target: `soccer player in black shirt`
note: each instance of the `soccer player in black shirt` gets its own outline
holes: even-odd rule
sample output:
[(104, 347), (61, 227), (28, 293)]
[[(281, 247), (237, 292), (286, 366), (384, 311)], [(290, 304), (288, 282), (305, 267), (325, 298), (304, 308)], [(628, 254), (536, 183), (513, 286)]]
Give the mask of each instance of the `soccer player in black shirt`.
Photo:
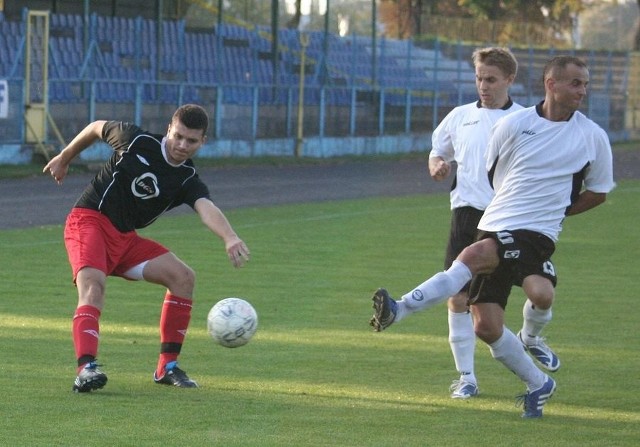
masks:
[(98, 140), (106, 142), (114, 149), (114, 153), (86, 188), (68, 215), (64, 232), (64, 239), (79, 298), (73, 321), (73, 339), (77, 361), (77, 374), (73, 387), (75, 392), (87, 392), (104, 387), (107, 381), (107, 375), (100, 370), (96, 360), (99, 340), (99, 318), (104, 305), (106, 276), (118, 276), (131, 280), (143, 280), (166, 287), (160, 322), (161, 345), (159, 358), (154, 377), (156, 383), (188, 388), (198, 387), (176, 364), (190, 322), (195, 276), (194, 271), (169, 250), (157, 242), (140, 236), (135, 230), (148, 226), (166, 211), (182, 204), (190, 205), (199, 215), (203, 223), (224, 242), (227, 254), (234, 267), (241, 267), (249, 258), (249, 249), (237, 235), (222, 212), (211, 200), (207, 186), (199, 179), (191, 158), (207, 139), (208, 115), (199, 105), (187, 104), (176, 109), (165, 136), (149, 133), (132, 124), (116, 121), (95, 121), (86, 126), (67, 146), (44, 167), (43, 172), (49, 173), (59, 185), (68, 173), (69, 164), (79, 154)]

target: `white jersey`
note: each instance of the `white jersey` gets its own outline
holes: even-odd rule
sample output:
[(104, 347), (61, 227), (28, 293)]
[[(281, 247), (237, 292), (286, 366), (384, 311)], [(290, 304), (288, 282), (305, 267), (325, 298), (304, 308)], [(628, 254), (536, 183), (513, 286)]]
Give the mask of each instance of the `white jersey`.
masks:
[(514, 113), (502, 119), (493, 129), (486, 155), (486, 168), (493, 171), (493, 185), (496, 195), (487, 208), (477, 227), (482, 230), (493, 231), (526, 229), (541, 233), (557, 241), (567, 209), (582, 187), (596, 193), (609, 193), (614, 187), (611, 148), (606, 132), (577, 110), (568, 121), (554, 122), (542, 117), (538, 105)]
[(456, 107), (445, 117), (432, 134), (432, 148), (429, 157), (440, 157), (449, 163), (455, 161), (457, 165), (456, 176), (450, 194), (451, 209), (468, 206), (481, 210), (486, 208), (495, 193), (490, 185), (484, 156), (489, 138), (491, 129), (498, 119), (508, 114), (523, 108), (521, 105), (514, 103), (510, 100), (503, 109), (484, 109), (479, 101)]

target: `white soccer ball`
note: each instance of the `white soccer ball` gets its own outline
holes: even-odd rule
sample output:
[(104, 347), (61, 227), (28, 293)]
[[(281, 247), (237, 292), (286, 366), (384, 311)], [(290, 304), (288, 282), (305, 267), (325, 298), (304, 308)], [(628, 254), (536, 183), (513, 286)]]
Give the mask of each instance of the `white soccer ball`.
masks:
[(248, 343), (257, 330), (258, 322), (258, 317), (256, 312), (252, 305), (244, 299), (231, 297), (221, 300), (212, 307), (208, 314), (207, 321), (207, 326), (210, 336), (219, 344), (225, 347), (233, 348), (242, 346)]

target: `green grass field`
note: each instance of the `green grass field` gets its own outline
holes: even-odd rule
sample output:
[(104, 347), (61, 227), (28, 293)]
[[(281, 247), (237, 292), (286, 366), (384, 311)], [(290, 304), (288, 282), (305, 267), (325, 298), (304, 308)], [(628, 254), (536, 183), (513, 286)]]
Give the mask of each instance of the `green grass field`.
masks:
[[(476, 357), (481, 396), (466, 402), (450, 399), (447, 387), (457, 377), (447, 342), (446, 308), (444, 304), (403, 321), (383, 333), (373, 333), (367, 323), (372, 313), (370, 295), (378, 286), (386, 286), (395, 296), (405, 292), (441, 268), (449, 218), (447, 195), (416, 196), (236, 210), (226, 213), (253, 253), (249, 265), (236, 271), (228, 263), (220, 242), (205, 231), (196, 216), (165, 217), (143, 233), (166, 244), (199, 273), (191, 328), (181, 358), (181, 365), (202, 387), (194, 391), (154, 385), (152, 378), (158, 351), (158, 318), (164, 291), (157, 286), (111, 278), (107, 284), (107, 300), (101, 324), (100, 362), (109, 376), (108, 386), (97, 392), (79, 395), (71, 393), (75, 362), (69, 327), (76, 300), (59, 226), (0, 232), (0, 348), (3, 356), (0, 362), (0, 445), (13, 446), (463, 446), (640, 446), (640, 420), (637, 289), (639, 268), (636, 220), (640, 213), (640, 181), (622, 181), (602, 207), (567, 220), (554, 260), (560, 276), (553, 321), (545, 333), (562, 360), (563, 368), (555, 374), (559, 387), (541, 420), (522, 420), (513, 398), (525, 389), (518, 379), (490, 357), (487, 347), (479, 342)], [(206, 313), (217, 300), (236, 295), (251, 300), (259, 314), (259, 330), (249, 345), (231, 350), (213, 344), (205, 330)], [(517, 332), (521, 323), (522, 291), (515, 288), (507, 312), (508, 325)]]

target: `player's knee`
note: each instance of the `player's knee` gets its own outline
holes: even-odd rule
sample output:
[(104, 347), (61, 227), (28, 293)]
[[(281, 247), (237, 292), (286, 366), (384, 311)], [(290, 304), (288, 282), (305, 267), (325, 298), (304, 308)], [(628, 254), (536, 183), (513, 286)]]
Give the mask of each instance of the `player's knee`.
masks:
[(545, 279), (538, 279), (534, 282), (529, 276), (523, 285), (523, 289), (529, 300), (539, 309), (549, 309), (553, 303), (555, 295), (555, 291), (551, 282)]
[(449, 298), (447, 304), (448, 309), (452, 312), (456, 313), (460, 313), (468, 311), (468, 302), (469, 298), (467, 292), (461, 292)]
[(475, 335), (483, 341), (488, 344), (492, 343), (500, 337), (501, 333), (500, 329), (484, 321), (476, 321), (474, 325), (474, 329)]
[(192, 289), (193, 289), (195, 285), (196, 275), (195, 271), (190, 267), (183, 263), (183, 267), (178, 274), (176, 279), (182, 287), (186, 287)]
[(538, 295), (532, 298), (530, 298), (531, 302), (536, 306), (536, 308), (544, 310), (551, 308), (554, 300), (554, 298), (553, 294), (549, 295), (550, 294), (547, 294), (543, 295)]
[(191, 297), (195, 286), (195, 277), (196, 279), (195, 271), (185, 264), (181, 262), (166, 270), (166, 274), (163, 275), (162, 282), (172, 293), (182, 297)]
[(105, 293), (105, 281), (104, 274), (94, 269), (87, 268), (80, 270), (76, 278), (76, 284), (78, 291), (80, 305), (92, 305), (98, 307), (102, 305)]
[(471, 270), (473, 274), (485, 274), (490, 273), (497, 267), (499, 260), (494, 239), (483, 239), (465, 248), (458, 257), (458, 260), (462, 261)]

